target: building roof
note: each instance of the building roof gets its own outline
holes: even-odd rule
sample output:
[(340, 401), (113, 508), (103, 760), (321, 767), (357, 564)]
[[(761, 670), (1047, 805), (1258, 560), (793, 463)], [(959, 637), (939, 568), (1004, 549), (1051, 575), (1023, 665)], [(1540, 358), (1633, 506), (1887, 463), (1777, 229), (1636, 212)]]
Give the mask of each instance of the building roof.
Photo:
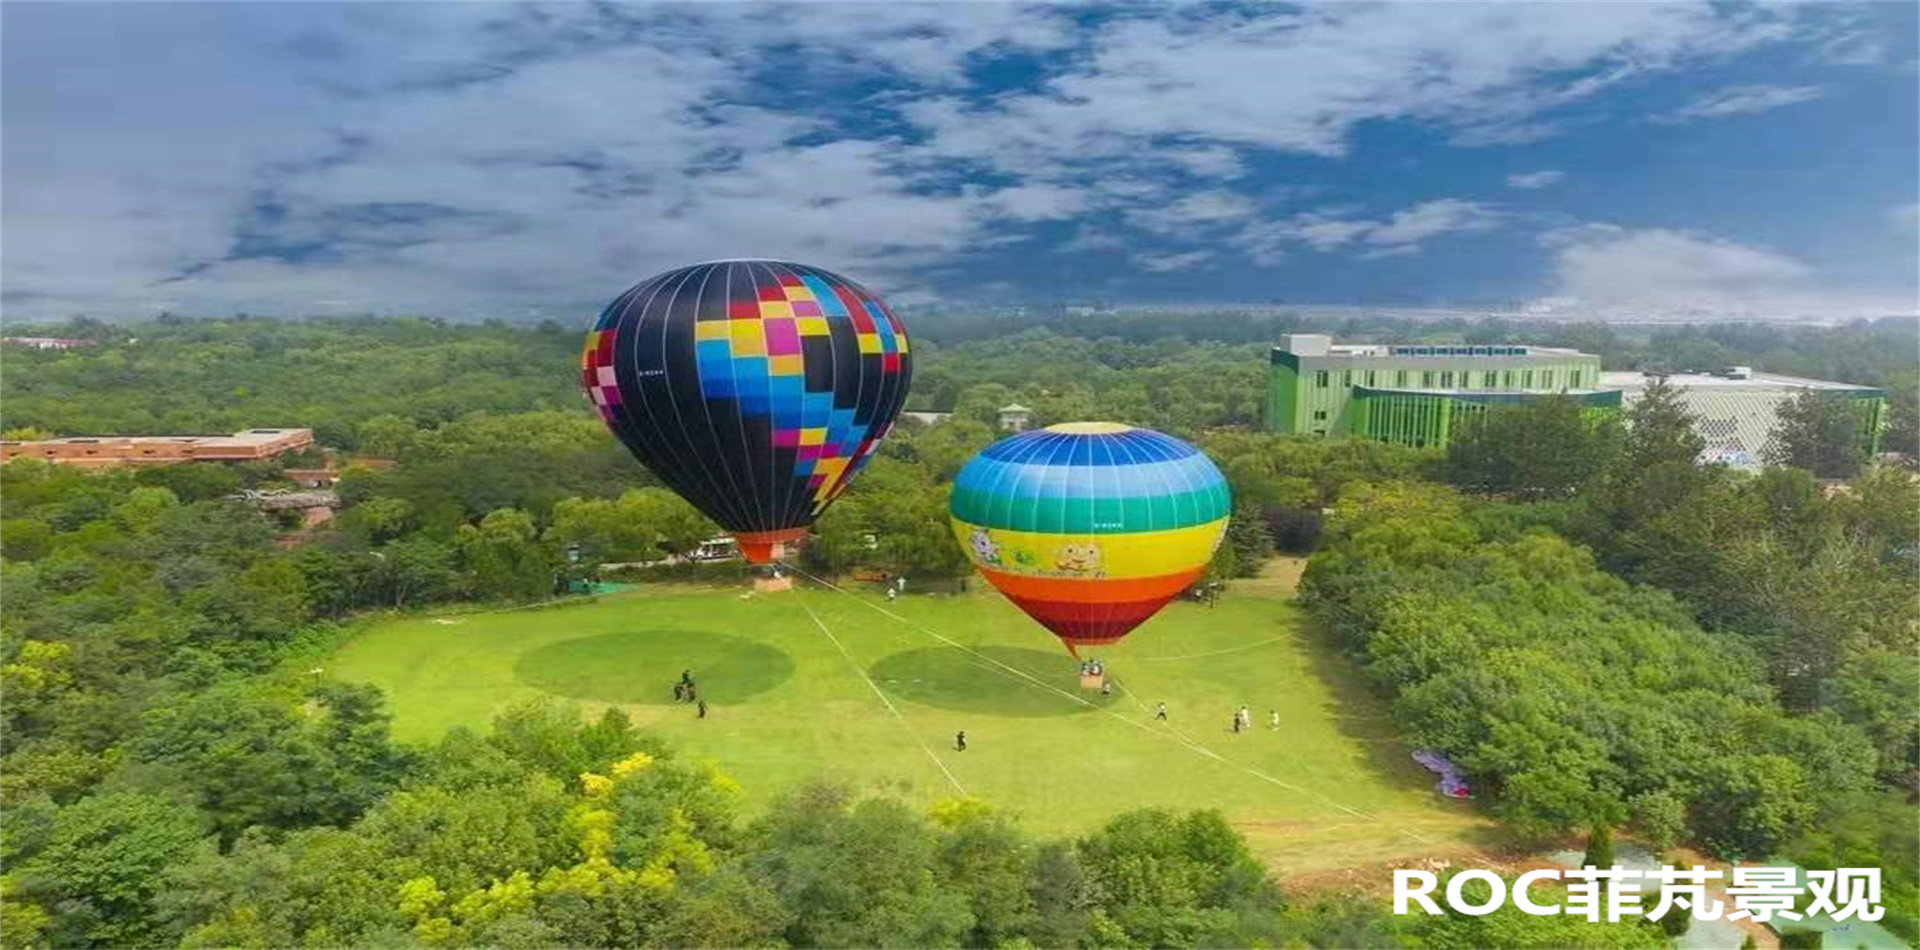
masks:
[(1032, 410), (1027, 407), (1014, 403), (1000, 408), (998, 412), (1002, 413), (1019, 412), (1031, 412)]
[(1535, 359), (1598, 358), (1577, 349), (1516, 344), (1439, 344), (1417, 343), (1335, 344), (1332, 337), (1324, 334), (1284, 334), (1273, 350), (1308, 357), (1374, 358), (1481, 358), (1494, 357)]
[(77, 436), (30, 442), (8, 441), (7, 445), (136, 444), (185, 444), (210, 447), (250, 447), (275, 444), (290, 439), (311, 439), (311, 430), (303, 428), (271, 429), (259, 428), (244, 430), (229, 436)]
[[(1669, 383), (1680, 388), (1700, 389), (1788, 390), (1801, 389), (1865, 392), (1878, 392), (1877, 388), (1857, 385), (1776, 374), (1750, 372), (1743, 374), (1671, 373), (1665, 377)], [(1635, 390), (1643, 388), (1656, 376), (1636, 371), (1605, 371), (1600, 374), (1600, 386), (1610, 389)]]

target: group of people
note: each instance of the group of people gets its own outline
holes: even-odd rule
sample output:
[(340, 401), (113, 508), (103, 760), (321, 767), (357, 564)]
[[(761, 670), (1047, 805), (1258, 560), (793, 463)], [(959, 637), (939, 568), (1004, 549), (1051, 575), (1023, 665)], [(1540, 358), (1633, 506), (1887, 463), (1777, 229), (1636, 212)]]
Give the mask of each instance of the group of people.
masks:
[[(1249, 708), (1244, 704), (1234, 713), (1231, 727), (1231, 731), (1237, 734), (1242, 731), (1251, 729), (1252, 720)], [(1280, 726), (1280, 715), (1277, 710), (1270, 710), (1269, 722), (1271, 729), (1277, 730)]]
[(887, 584), (885, 595), (889, 603), (896, 601), (899, 595), (905, 592), (906, 579), (903, 574)]
[(688, 702), (695, 703), (697, 707), (697, 718), (703, 719), (707, 717), (708, 707), (705, 699), (699, 696), (697, 687), (691, 675), (691, 670), (683, 670), (682, 677), (672, 686), (676, 702)]
[(1104, 676), (1104, 663), (1096, 658), (1087, 661), (1083, 661), (1080, 665), (1080, 674), (1083, 676)]

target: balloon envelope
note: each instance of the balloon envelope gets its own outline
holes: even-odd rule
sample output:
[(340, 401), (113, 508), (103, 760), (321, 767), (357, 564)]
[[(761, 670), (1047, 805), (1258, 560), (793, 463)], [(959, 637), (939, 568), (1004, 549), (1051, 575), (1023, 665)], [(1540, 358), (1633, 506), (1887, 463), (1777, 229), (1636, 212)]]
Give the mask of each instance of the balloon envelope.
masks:
[(747, 559), (768, 561), (779, 544), (794, 541), (845, 488), (887, 433), (905, 400), (911, 376), (910, 347), (904, 326), (878, 297), (847, 279), (811, 266), (767, 260), (733, 260), (692, 265), (652, 277), (634, 286), (607, 306), (588, 337), (582, 363), (582, 384), (612, 431), (637, 459), (680, 495), (734, 535)]
[(1206, 456), (1187, 443), (1155, 431), (1113, 423), (1071, 423), (1019, 434), (991, 445), (968, 461), (956, 478), (951, 499), (951, 524), (957, 539), (979, 572), (1011, 601), (1061, 639), (1071, 652), (1081, 645), (1113, 644), (1201, 577), (1224, 533), (1232, 503), (1226, 479)]

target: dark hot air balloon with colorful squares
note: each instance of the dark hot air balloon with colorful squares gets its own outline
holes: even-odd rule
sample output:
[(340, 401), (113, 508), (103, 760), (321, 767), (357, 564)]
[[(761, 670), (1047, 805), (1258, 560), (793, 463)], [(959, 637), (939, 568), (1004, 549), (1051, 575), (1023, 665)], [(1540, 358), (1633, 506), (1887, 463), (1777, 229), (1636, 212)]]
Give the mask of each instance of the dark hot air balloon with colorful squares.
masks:
[(728, 260), (692, 265), (651, 277), (623, 293), (605, 309), (588, 337), (581, 370), (587, 394), (617, 438), (664, 483), (733, 535), (746, 559), (762, 564), (803, 535), (871, 457), (903, 406), (912, 376), (909, 340), (901, 321), (877, 296), (850, 280), (819, 268), (771, 260)]
[(1229, 485), (1212, 461), (1193, 446), (1160, 432), (1114, 423), (1095, 422), (1055, 425), (1003, 439), (974, 456), (957, 475), (950, 500), (951, 525), (957, 540), (978, 571), (1013, 603), (1060, 638), (1068, 650), (1117, 642), (1200, 579), (1224, 535), (1231, 507)]

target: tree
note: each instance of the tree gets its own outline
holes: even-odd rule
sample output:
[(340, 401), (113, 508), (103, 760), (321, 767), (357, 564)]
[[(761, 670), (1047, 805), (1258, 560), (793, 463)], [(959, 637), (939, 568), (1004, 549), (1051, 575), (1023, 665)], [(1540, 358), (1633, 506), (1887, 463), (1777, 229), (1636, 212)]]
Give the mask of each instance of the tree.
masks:
[(1609, 868), (1615, 864), (1615, 859), (1612, 826), (1605, 824), (1596, 824), (1590, 829), (1586, 850), (1582, 859), (1582, 865), (1600, 868)]
[(999, 947), (1030, 936), (1041, 921), (1030, 884), (1034, 868), (1033, 846), (1012, 822), (983, 805), (955, 813), (945, 820), (937, 813), (934, 820), (942, 826), (937, 858), (943, 875), (964, 893), (974, 921), (962, 945), (970, 947)]
[(805, 785), (789, 795), (748, 831), (749, 843), (741, 858), (745, 870), (779, 895), (790, 921), (782, 935), (790, 945), (810, 947), (908, 947), (957, 946), (973, 921), (966, 896), (939, 872), (935, 834), (927, 822), (897, 802), (871, 799), (851, 805), (843, 788)]
[(1122, 814), (1079, 845), (1080, 858), (1091, 884), (1102, 895), (1097, 911), (1129, 945), (1158, 947), (1241, 946), (1262, 944), (1267, 941), (1244, 932), (1244, 927), (1267, 924), (1280, 905), (1280, 895), (1242, 840), (1216, 811), (1197, 811), (1181, 814), (1162, 809), (1146, 809)]
[(457, 535), (456, 545), (475, 591), (481, 597), (496, 597), (520, 601), (537, 599), (551, 592), (556, 561), (551, 552), (539, 543), (533, 519), (524, 512), (513, 509), (499, 509), (489, 513), (477, 526), (463, 526)]
[(1255, 575), (1274, 552), (1274, 542), (1263, 512), (1252, 505), (1244, 504), (1237, 506), (1229, 523), (1222, 546), (1231, 548), (1231, 569), (1234, 576), (1246, 577)]
[(179, 936), (155, 915), (155, 902), (162, 888), (164, 869), (188, 856), (207, 833), (206, 820), (190, 805), (164, 797), (130, 793), (113, 793), (89, 797), (61, 809), (55, 817), (50, 841), (17, 869), (22, 890), (48, 904), (72, 902), (63, 908), (52, 932), (54, 945), (153, 946), (173, 943)]
[(1590, 411), (1578, 401), (1561, 395), (1514, 405), (1494, 405), (1456, 425), (1447, 450), (1449, 477), (1454, 483), (1474, 490), (1509, 495), (1525, 500), (1566, 498), (1610, 468), (1621, 447), (1619, 421), (1609, 413)]
[(1849, 478), (1858, 473), (1864, 461), (1860, 436), (1862, 421), (1852, 401), (1811, 389), (1805, 389), (1780, 405), (1776, 422), (1764, 454), (1768, 463), (1803, 468), (1821, 478)]

